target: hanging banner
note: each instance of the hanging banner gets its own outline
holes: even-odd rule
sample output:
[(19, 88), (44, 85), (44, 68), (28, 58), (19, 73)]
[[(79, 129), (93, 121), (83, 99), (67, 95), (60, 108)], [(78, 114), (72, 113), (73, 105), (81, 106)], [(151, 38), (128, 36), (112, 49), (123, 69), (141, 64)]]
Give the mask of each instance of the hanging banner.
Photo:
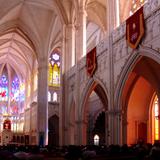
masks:
[(142, 7), (137, 11), (130, 17), (126, 20), (126, 39), (129, 46), (134, 49), (137, 48), (137, 47), (139, 44), (144, 34), (144, 20), (143, 7)]
[(89, 76), (93, 76), (93, 75), (95, 71), (97, 66), (96, 53), (96, 47), (93, 49), (88, 53), (87, 52), (86, 59), (86, 66), (87, 72)]

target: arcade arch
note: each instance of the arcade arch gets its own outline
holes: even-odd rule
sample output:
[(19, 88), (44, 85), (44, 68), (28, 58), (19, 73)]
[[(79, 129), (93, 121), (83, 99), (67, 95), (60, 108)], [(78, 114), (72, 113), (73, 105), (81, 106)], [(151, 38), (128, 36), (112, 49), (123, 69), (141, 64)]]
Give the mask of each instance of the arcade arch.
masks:
[[(119, 95), (116, 96), (118, 101), (118, 107), (122, 109), (122, 143), (133, 144), (140, 140), (151, 143), (154, 143), (154, 140), (159, 140), (159, 134), (156, 130), (160, 128), (158, 128), (159, 118), (159, 114), (157, 110), (155, 110), (155, 101), (157, 106), (159, 104), (158, 100), (159, 94), (159, 84), (160, 76), (158, 72), (160, 68), (159, 59), (154, 51), (149, 53), (150, 52), (137, 53), (127, 62), (129, 62), (124, 69), (121, 75), (119, 86), (117, 88), (117, 92), (119, 89)], [(123, 79), (121, 78), (123, 74)], [(123, 73), (125, 72), (125, 76)]]
[[(93, 131), (96, 131), (96, 123), (102, 112), (104, 112), (104, 116), (102, 121), (104, 122), (102, 128), (106, 129), (107, 123), (107, 118), (105, 115), (105, 111), (107, 111), (108, 107), (108, 102), (107, 93), (105, 88), (103, 84), (99, 80), (95, 80), (94, 79), (90, 80), (82, 96), (80, 108), (81, 109), (79, 112), (79, 120), (81, 125), (82, 126), (78, 128), (80, 129), (79, 134), (82, 134), (78, 137), (82, 137), (82, 139), (80, 141), (81, 144), (93, 144), (94, 142), (94, 135), (99, 133), (100, 143), (101, 144), (107, 143), (107, 139), (105, 137), (105, 132), (103, 136), (101, 133), (95, 132)], [(90, 123), (91, 121), (92, 123), (92, 124)], [(100, 140), (103, 139), (103, 141)]]

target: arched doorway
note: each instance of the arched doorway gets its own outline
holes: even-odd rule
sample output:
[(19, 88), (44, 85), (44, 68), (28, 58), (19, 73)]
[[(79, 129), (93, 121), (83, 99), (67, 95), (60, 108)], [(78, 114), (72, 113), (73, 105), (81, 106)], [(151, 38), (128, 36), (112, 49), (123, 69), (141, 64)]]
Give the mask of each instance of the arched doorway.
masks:
[[(94, 144), (94, 136), (97, 134), (99, 137), (99, 143), (100, 145), (105, 144), (107, 144), (107, 141), (105, 131), (108, 125), (107, 122), (107, 118), (105, 115), (105, 111), (107, 110), (108, 106), (108, 101), (105, 88), (104, 86), (96, 81), (91, 81), (90, 85), (87, 87), (86, 88), (82, 97), (82, 101), (81, 108), (82, 109), (80, 113), (81, 113), (80, 118), (81, 116), (81, 127), (78, 129), (81, 129), (81, 144)], [(104, 134), (101, 133), (100, 128), (104, 130)], [(98, 124), (102, 125), (100, 126), (96, 125)], [(104, 123), (99, 123), (100, 121)]]
[(49, 128), (48, 135), (48, 145), (51, 146), (58, 146), (59, 144), (59, 117), (57, 115), (53, 115), (53, 116), (49, 118), (48, 123), (49, 126), (47, 127)]
[(142, 140), (145, 142), (153, 143), (155, 139), (154, 132), (155, 131), (151, 128), (155, 128), (155, 123), (153, 123), (153, 115), (154, 117), (153, 110), (153, 97), (155, 94), (159, 96), (160, 91), (159, 90), (159, 84), (160, 76), (159, 72), (160, 70), (160, 66), (157, 62), (150, 58), (149, 57), (141, 56), (135, 63), (126, 80), (122, 91), (122, 95), (121, 100), (123, 108), (122, 109), (124, 114), (123, 115), (123, 139), (124, 137), (126, 143), (129, 144), (134, 144), (138, 142), (136, 141)]

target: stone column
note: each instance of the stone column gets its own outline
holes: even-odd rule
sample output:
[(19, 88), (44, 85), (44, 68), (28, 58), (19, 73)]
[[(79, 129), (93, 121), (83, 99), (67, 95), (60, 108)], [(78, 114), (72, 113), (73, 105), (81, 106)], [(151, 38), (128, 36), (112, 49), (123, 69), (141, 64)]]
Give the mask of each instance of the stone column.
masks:
[(106, 0), (106, 2), (107, 10), (106, 8), (107, 13), (105, 14), (107, 14), (106, 18), (107, 16), (107, 22), (106, 20), (107, 24), (107, 30), (108, 34), (113, 31), (113, 29), (117, 27), (117, 25), (118, 27), (120, 23), (119, 8), (119, 0)]
[(68, 84), (67, 80), (67, 76), (66, 74), (69, 69), (74, 65), (75, 65), (75, 25), (73, 24), (69, 24), (67, 25), (63, 25), (63, 34), (62, 53), (62, 58), (61, 65), (62, 63), (61, 70), (61, 78), (60, 97), (59, 116), (60, 119), (59, 124), (60, 145), (68, 145), (68, 138), (67, 134), (68, 130), (68, 126), (67, 122), (68, 122), (67, 112), (68, 112), (67, 108), (69, 107), (68, 104), (69, 89), (67, 84)]
[(49, 144), (48, 143), (48, 59), (41, 58), (39, 61), (38, 74), (38, 88), (37, 105), (37, 121), (38, 139), (38, 144), (45, 145)]
[(105, 111), (105, 144), (108, 145), (110, 144), (110, 134), (109, 121), (109, 116), (108, 111)]
[(105, 137), (109, 140), (108, 141), (109, 146), (110, 144), (114, 144), (114, 137), (116, 130), (114, 124), (114, 116), (113, 111), (110, 110), (106, 112), (108, 119), (108, 126), (106, 134), (107, 137)]
[(76, 35), (76, 62), (78, 62), (85, 54), (86, 56), (86, 28), (87, 14), (84, 8), (85, 7), (81, 7), (78, 13), (76, 27), (77, 30)]
[(86, 143), (87, 139), (87, 122), (83, 120), (78, 120), (80, 121), (76, 121), (77, 131), (78, 131), (77, 134), (78, 135), (77, 138), (77, 145), (86, 145), (87, 141)]
[(115, 122), (117, 130), (116, 134), (115, 143), (118, 144), (122, 145), (122, 121), (123, 117), (122, 116), (122, 112), (119, 110), (117, 110), (115, 114)]
[(121, 139), (122, 144), (127, 144), (127, 124), (128, 126), (127, 117), (127, 110), (123, 110), (122, 113), (121, 120), (122, 124), (121, 122), (122, 126), (121, 125), (122, 129), (121, 127), (122, 132), (122, 141)]
[(81, 117), (79, 117), (79, 113), (78, 113), (80, 105), (80, 83), (79, 79), (80, 79), (79, 65), (78, 61), (85, 55), (86, 55), (86, 26), (87, 16), (86, 11), (83, 5), (85, 4), (82, 4), (77, 12), (76, 30), (76, 69), (75, 86), (75, 104), (76, 108), (75, 109), (77, 113), (76, 119), (76, 129), (75, 134), (77, 138), (76, 143), (77, 145), (81, 145), (85, 143), (83, 140), (83, 129), (84, 123), (82, 121)]

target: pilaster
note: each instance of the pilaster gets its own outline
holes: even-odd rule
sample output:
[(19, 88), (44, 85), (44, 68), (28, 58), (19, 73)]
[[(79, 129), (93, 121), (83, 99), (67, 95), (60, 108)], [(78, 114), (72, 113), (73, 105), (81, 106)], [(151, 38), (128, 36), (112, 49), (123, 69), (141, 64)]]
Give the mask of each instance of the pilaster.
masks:
[(86, 28), (87, 16), (86, 9), (85, 11), (84, 7), (81, 7), (78, 12), (78, 15), (76, 27), (77, 32), (76, 33), (76, 62), (78, 62), (85, 54), (86, 56)]
[(69, 24), (65, 26), (65, 36), (66, 34), (65, 39), (65, 54), (66, 52), (65, 57), (65, 70), (68, 71), (71, 67), (75, 65), (75, 28), (74, 24)]

